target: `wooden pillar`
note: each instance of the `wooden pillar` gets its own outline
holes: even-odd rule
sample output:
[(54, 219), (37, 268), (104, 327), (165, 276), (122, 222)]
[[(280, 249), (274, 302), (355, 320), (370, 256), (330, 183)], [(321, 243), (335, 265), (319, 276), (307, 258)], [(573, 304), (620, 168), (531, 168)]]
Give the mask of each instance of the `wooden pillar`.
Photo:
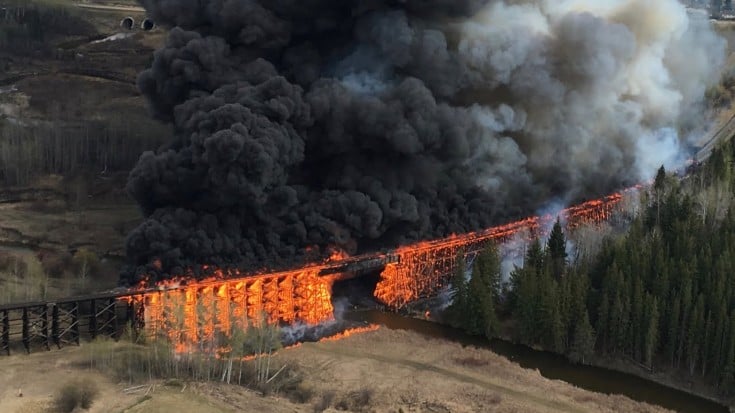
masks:
[(109, 325), (110, 323), (111, 332), (110, 336), (116, 339), (119, 335), (119, 324), (117, 314), (117, 307), (116, 298), (113, 297), (109, 299), (109, 308), (108, 306), (110, 320)]
[(97, 308), (95, 299), (92, 299), (89, 301), (90, 305), (89, 331), (89, 332), (92, 339), (95, 339), (98, 333), (97, 328)]
[(137, 341), (138, 337), (145, 332), (145, 296), (137, 296), (137, 299), (133, 300), (134, 306), (134, 313), (133, 324), (134, 336)]
[(52, 333), (52, 339), (57, 348), (61, 348), (60, 336), (59, 315), (59, 307), (57, 304), (53, 304), (52, 311), (52, 325), (51, 329)]
[(27, 353), (30, 353), (29, 320), (28, 313), (28, 308), (23, 306), (22, 313), (22, 341)]
[(9, 311), (5, 309), (2, 313), (2, 350), (6, 352), (7, 355), (10, 355), (9, 335), (10, 331), (9, 324)]
[(47, 350), (50, 350), (49, 341), (49, 334), (48, 311), (48, 305), (43, 305), (40, 315), (41, 326), (41, 330), (43, 338), (43, 343)]
[(79, 315), (79, 302), (75, 301), (71, 310), (72, 333), (74, 342), (78, 345), (80, 344), (80, 338)]

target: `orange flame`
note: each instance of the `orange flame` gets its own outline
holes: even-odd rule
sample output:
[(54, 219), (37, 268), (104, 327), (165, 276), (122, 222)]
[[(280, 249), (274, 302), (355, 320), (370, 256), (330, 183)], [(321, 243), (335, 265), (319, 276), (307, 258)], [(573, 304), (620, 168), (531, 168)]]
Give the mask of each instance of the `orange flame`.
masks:
[(158, 290), (143, 292), (145, 310), (145, 326), (147, 335), (154, 337), (167, 337), (178, 353), (197, 350), (210, 352), (217, 351), (221, 336), (229, 337), (235, 328), (245, 329), (252, 325), (259, 326), (264, 315), (267, 323), (291, 323), (299, 321), (311, 324), (316, 324), (333, 318), (333, 308), (331, 302), (331, 283), (329, 279), (318, 276), (316, 270), (308, 268), (269, 275), (230, 280), (206, 280), (172, 288), (164, 288), (175, 284), (170, 281), (163, 283)]
[[(370, 332), (378, 330), (381, 326), (372, 324), (367, 326), (348, 329), (334, 335), (321, 338), (318, 342), (323, 342), (336, 341), (352, 336), (359, 334), (364, 333)], [(248, 361), (253, 360), (260, 356), (264, 356), (267, 354), (255, 354), (242, 357), (242, 361)], [(302, 343), (295, 343), (295, 344), (284, 347), (279, 350), (280, 351), (292, 349), (297, 348), (302, 346)]]
[(330, 262), (341, 261), (346, 259), (350, 257), (348, 253), (341, 249), (337, 247), (333, 247), (332, 246), (331, 251), (329, 258), (327, 258), (326, 262)]
[(378, 330), (380, 327), (379, 325), (371, 324), (370, 325), (363, 327), (352, 328), (328, 337), (324, 337), (319, 340), (321, 342), (333, 341), (337, 341), (358, 334), (370, 332)]

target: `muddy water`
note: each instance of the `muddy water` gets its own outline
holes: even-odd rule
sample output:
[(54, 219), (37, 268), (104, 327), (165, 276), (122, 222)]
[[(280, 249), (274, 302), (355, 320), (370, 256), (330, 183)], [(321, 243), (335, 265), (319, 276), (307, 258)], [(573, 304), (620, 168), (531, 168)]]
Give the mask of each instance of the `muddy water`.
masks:
[(487, 341), (481, 338), (470, 336), (456, 329), (430, 322), (375, 310), (349, 312), (344, 315), (346, 319), (384, 325), (388, 328), (414, 331), (431, 337), (449, 339), (463, 344), (487, 348), (517, 363), (524, 368), (538, 369), (543, 376), (550, 379), (562, 380), (581, 388), (599, 393), (624, 395), (632, 399), (658, 405), (675, 411), (689, 413), (728, 413), (728, 408), (702, 398), (631, 375), (601, 368), (573, 364), (563, 357), (552, 353), (534, 350), (527, 347), (500, 340)]

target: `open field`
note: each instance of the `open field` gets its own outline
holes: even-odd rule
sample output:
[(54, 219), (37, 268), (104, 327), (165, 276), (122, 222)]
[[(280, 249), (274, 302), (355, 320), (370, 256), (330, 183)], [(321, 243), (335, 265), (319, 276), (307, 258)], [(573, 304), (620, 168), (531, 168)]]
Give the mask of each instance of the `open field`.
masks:
[[(136, 75), (146, 67), (166, 34), (162, 30), (142, 31), (137, 27), (130, 31), (120, 29), (121, 16), (132, 15), (138, 22), (146, 15), (134, 0), (96, 1), (48, 0), (0, 0), (2, 7), (51, 7), (65, 10), (63, 23), (74, 22), (79, 26), (69, 34), (50, 30), (42, 43), (32, 43), (36, 49), (0, 44), (0, 159), (0, 246), (25, 247), (35, 252), (48, 250), (66, 254), (84, 246), (99, 256), (123, 256), (125, 235), (141, 219), (137, 208), (124, 191), (127, 173), (143, 149), (155, 149), (170, 139), (171, 131), (168, 127), (151, 119), (135, 83)], [(108, 39), (108, 35), (125, 35)]]
[[(312, 399), (303, 404), (297, 404), (277, 396), (264, 396), (244, 388), (216, 383), (178, 383), (168, 386), (159, 381), (151, 382), (155, 387), (145, 386), (135, 393), (127, 394), (122, 390), (132, 387), (131, 383), (116, 383), (79, 363), (85, 359), (86, 346), (0, 359), (0, 411), (11, 413), (41, 413), (48, 407), (53, 395), (70, 376), (93, 379), (100, 386), (100, 394), (89, 412), (222, 412), (255, 411), (280, 413), (325, 411), (388, 412), (658, 412), (667, 411), (657, 407), (635, 402), (621, 396), (607, 396), (578, 389), (563, 382), (544, 379), (537, 371), (526, 370), (488, 350), (462, 347), (458, 344), (423, 337), (415, 333), (380, 329), (373, 332), (355, 335), (342, 340), (307, 344), (277, 353), (272, 362), (279, 364), (297, 365), (304, 374), (304, 386), (312, 391)], [(17, 397), (18, 389), (22, 391), (24, 397)]]

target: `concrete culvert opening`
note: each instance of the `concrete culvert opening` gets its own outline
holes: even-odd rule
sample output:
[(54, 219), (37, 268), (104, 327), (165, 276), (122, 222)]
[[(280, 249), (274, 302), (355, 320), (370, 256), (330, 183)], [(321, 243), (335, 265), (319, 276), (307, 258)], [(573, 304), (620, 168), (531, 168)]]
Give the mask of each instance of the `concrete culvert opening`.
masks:
[(125, 18), (121, 20), (120, 25), (123, 29), (130, 30), (132, 30), (135, 24), (135, 20), (131, 17), (125, 17)]
[(141, 29), (145, 31), (149, 31), (153, 29), (155, 27), (155, 23), (150, 19), (146, 18), (141, 23)]

